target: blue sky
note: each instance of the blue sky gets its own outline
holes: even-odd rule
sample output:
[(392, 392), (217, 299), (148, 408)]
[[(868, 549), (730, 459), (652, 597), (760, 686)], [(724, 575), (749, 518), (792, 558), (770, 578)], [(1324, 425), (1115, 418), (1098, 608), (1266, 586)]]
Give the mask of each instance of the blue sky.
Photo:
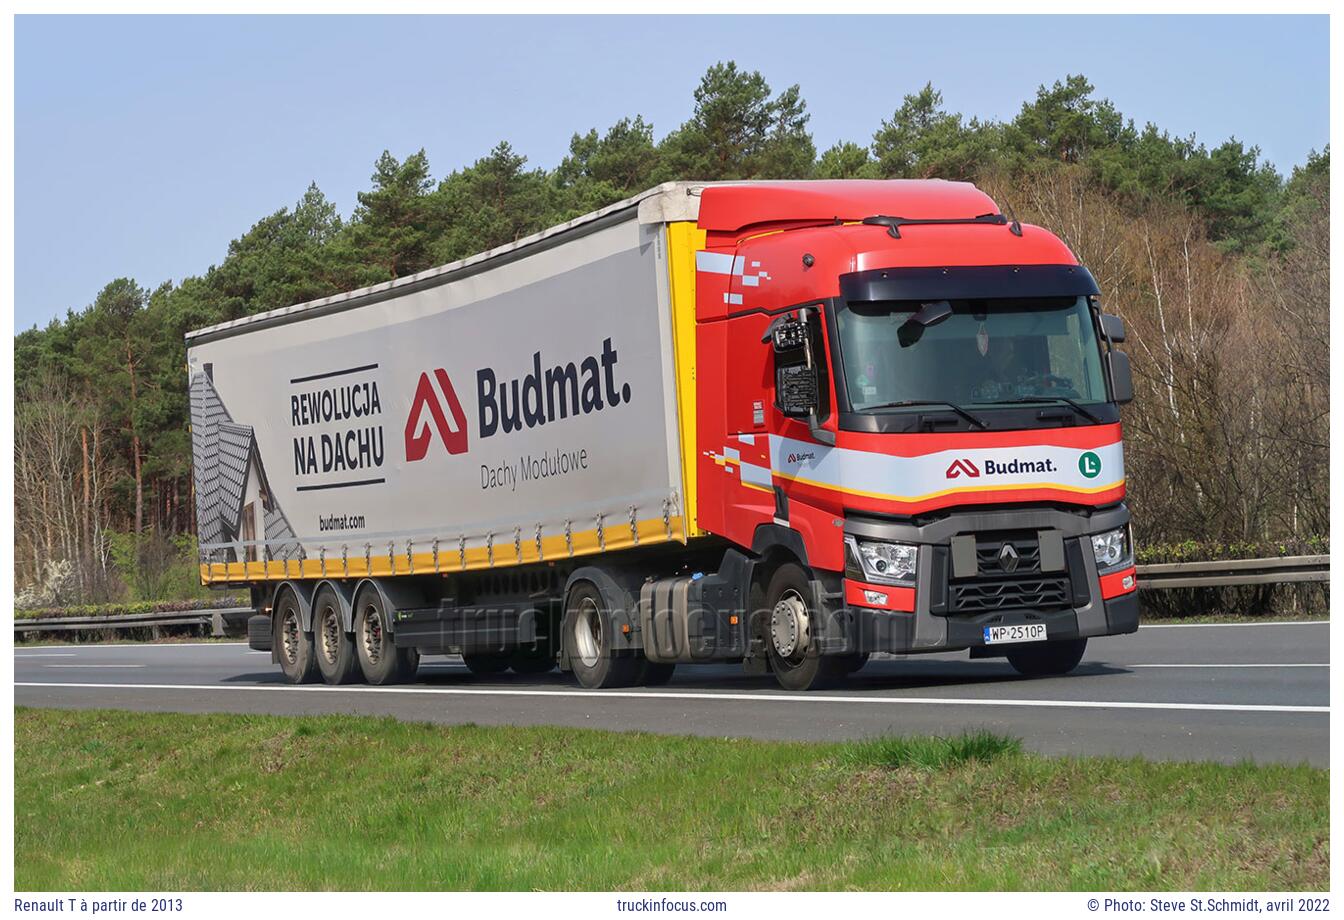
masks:
[(642, 113), (660, 137), (689, 117), (694, 89), (708, 65), (727, 58), (762, 72), (775, 90), (800, 83), (819, 151), (841, 138), (864, 142), (909, 92), (932, 80), (949, 109), (984, 118), (1011, 118), (1039, 85), (1082, 72), (1129, 117), (1215, 145), (1231, 135), (1256, 146), (1285, 174), (1328, 141), (1328, 21), (1325, 16), (1019, 17), (752, 17), (167, 17), (19, 16), (16, 22), (16, 330), (86, 306), (108, 280), (126, 275), (149, 287), (197, 273), (222, 260), (228, 244), (261, 217), (295, 201), (312, 180), (348, 215), (383, 148), (400, 157), (424, 146), (436, 178), (483, 155), (505, 138), (535, 166), (553, 167), (564, 156), (572, 133)]

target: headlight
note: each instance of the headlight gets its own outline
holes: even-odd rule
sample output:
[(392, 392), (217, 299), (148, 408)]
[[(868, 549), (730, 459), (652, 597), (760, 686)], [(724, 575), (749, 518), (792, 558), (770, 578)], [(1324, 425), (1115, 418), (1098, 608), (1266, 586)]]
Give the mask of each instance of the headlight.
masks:
[(1131, 559), (1131, 550), (1127, 526), (1091, 536), (1095, 560), (1099, 570), (1113, 569), (1129, 563)]
[(918, 549), (915, 545), (899, 543), (856, 541), (857, 550), (866, 580), (882, 583), (913, 582), (916, 569)]

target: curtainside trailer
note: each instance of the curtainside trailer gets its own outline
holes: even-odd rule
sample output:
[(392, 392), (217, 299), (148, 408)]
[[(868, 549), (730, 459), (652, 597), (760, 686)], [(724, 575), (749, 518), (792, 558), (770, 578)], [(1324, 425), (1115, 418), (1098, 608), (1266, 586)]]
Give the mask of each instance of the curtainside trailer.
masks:
[(459, 653), (475, 674), (569, 672), (586, 688), (666, 682), (676, 664), (735, 661), (794, 690), (831, 684), (864, 665), (870, 654), (967, 651), (974, 657), (1004, 656), (1022, 674), (1065, 673), (1077, 665), (1089, 637), (1135, 631), (1139, 616), (1118, 407), (1133, 396), (1122, 321), (1102, 312), (1096, 281), (1054, 234), (1006, 218), (988, 196), (967, 182), (895, 181), (671, 183), (506, 246), (384, 284), (203, 328), (187, 335), (195, 486), (203, 583), (250, 590), (258, 613), (248, 625), (252, 647), (269, 650), (288, 680), (386, 684), (412, 678), (421, 655)]

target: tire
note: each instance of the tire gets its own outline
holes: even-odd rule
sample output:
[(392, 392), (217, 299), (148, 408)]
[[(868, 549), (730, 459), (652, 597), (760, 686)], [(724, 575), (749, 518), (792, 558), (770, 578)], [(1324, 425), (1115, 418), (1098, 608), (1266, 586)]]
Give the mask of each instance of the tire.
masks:
[(292, 589), (286, 588), (280, 592), (273, 609), (274, 647), (285, 680), (292, 684), (303, 684), (315, 682), (320, 676), (318, 669), (312, 634), (302, 630), (302, 615), (297, 596)]
[(1087, 647), (1087, 638), (1048, 642), (1035, 646), (1007, 652), (1008, 663), (1023, 676), (1032, 677), (1063, 675), (1073, 670), (1080, 662)]
[(510, 656), (506, 654), (463, 653), (463, 659), (466, 666), (471, 673), (478, 676), (490, 676), (502, 673), (510, 668)]
[(842, 656), (822, 656), (818, 654), (812, 631), (812, 621), (816, 614), (809, 599), (812, 593), (810, 582), (801, 566), (790, 563), (781, 565), (770, 580), (766, 593), (765, 645), (773, 673), (782, 688), (795, 691), (819, 689), (832, 685), (846, 675), (846, 659)]
[(323, 586), (315, 595), (313, 605), (313, 642), (318, 668), (324, 681), (331, 685), (342, 685), (354, 682), (359, 675), (359, 668), (352, 636), (345, 631), (339, 598), (331, 587)]
[(638, 679), (644, 659), (631, 653), (612, 653), (614, 642), (614, 627), (610, 616), (608, 602), (593, 583), (582, 580), (574, 585), (567, 598), (562, 633), (568, 664), (580, 685), (591, 690), (628, 686)]
[(255, 615), (248, 618), (247, 627), (248, 646), (251, 650), (267, 652), (273, 649), (274, 625), (270, 616), (264, 615)]
[(509, 666), (517, 675), (536, 675), (548, 673), (558, 665), (554, 654), (550, 654), (544, 649), (539, 652), (519, 650), (514, 652), (509, 658)]
[(676, 667), (675, 663), (657, 663), (644, 659), (642, 663), (642, 671), (635, 683), (646, 686), (662, 686), (667, 684), (673, 675)]
[(360, 672), (367, 683), (377, 686), (403, 683), (412, 679), (418, 667), (419, 653), (417, 649), (396, 647), (388, 625), (391, 621), (391, 611), (387, 610), (380, 592), (367, 584), (356, 596), (354, 644)]

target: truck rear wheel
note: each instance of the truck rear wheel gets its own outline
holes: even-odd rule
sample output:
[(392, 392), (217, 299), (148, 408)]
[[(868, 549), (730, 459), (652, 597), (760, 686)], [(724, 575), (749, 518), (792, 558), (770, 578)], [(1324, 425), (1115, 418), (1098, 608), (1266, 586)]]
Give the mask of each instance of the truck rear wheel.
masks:
[(341, 685), (353, 682), (359, 673), (354, 644), (349, 634), (345, 632), (339, 600), (332, 588), (325, 586), (315, 594), (313, 609), (313, 632), (318, 668), (324, 681), (332, 685)]
[(628, 686), (638, 678), (644, 660), (631, 653), (618, 653), (614, 651), (615, 628), (605, 599), (594, 584), (581, 581), (572, 588), (566, 602), (563, 632), (565, 653), (570, 667), (581, 686), (592, 689)]
[(1070, 672), (1080, 663), (1087, 646), (1087, 638), (1070, 640), (1050, 641), (1007, 652), (1006, 656), (1009, 664), (1023, 676), (1031, 677), (1061, 675)]
[(366, 585), (356, 597), (354, 643), (360, 671), (368, 684), (377, 686), (402, 683), (412, 679), (418, 667), (419, 654), (417, 649), (396, 647), (389, 628), (390, 613), (385, 607), (382, 596), (376, 588)]
[(807, 599), (811, 596), (811, 586), (802, 567), (789, 563), (779, 567), (770, 581), (766, 591), (765, 643), (772, 669), (780, 686), (790, 691), (820, 689), (835, 682), (847, 673), (847, 662), (843, 656), (823, 656), (818, 653), (815, 634), (816, 611)]
[(275, 634), (274, 643), (282, 672), (287, 682), (294, 684), (312, 683), (319, 677), (312, 634), (303, 631), (301, 611), (297, 597), (292, 589), (284, 588), (276, 600), (273, 611)]

